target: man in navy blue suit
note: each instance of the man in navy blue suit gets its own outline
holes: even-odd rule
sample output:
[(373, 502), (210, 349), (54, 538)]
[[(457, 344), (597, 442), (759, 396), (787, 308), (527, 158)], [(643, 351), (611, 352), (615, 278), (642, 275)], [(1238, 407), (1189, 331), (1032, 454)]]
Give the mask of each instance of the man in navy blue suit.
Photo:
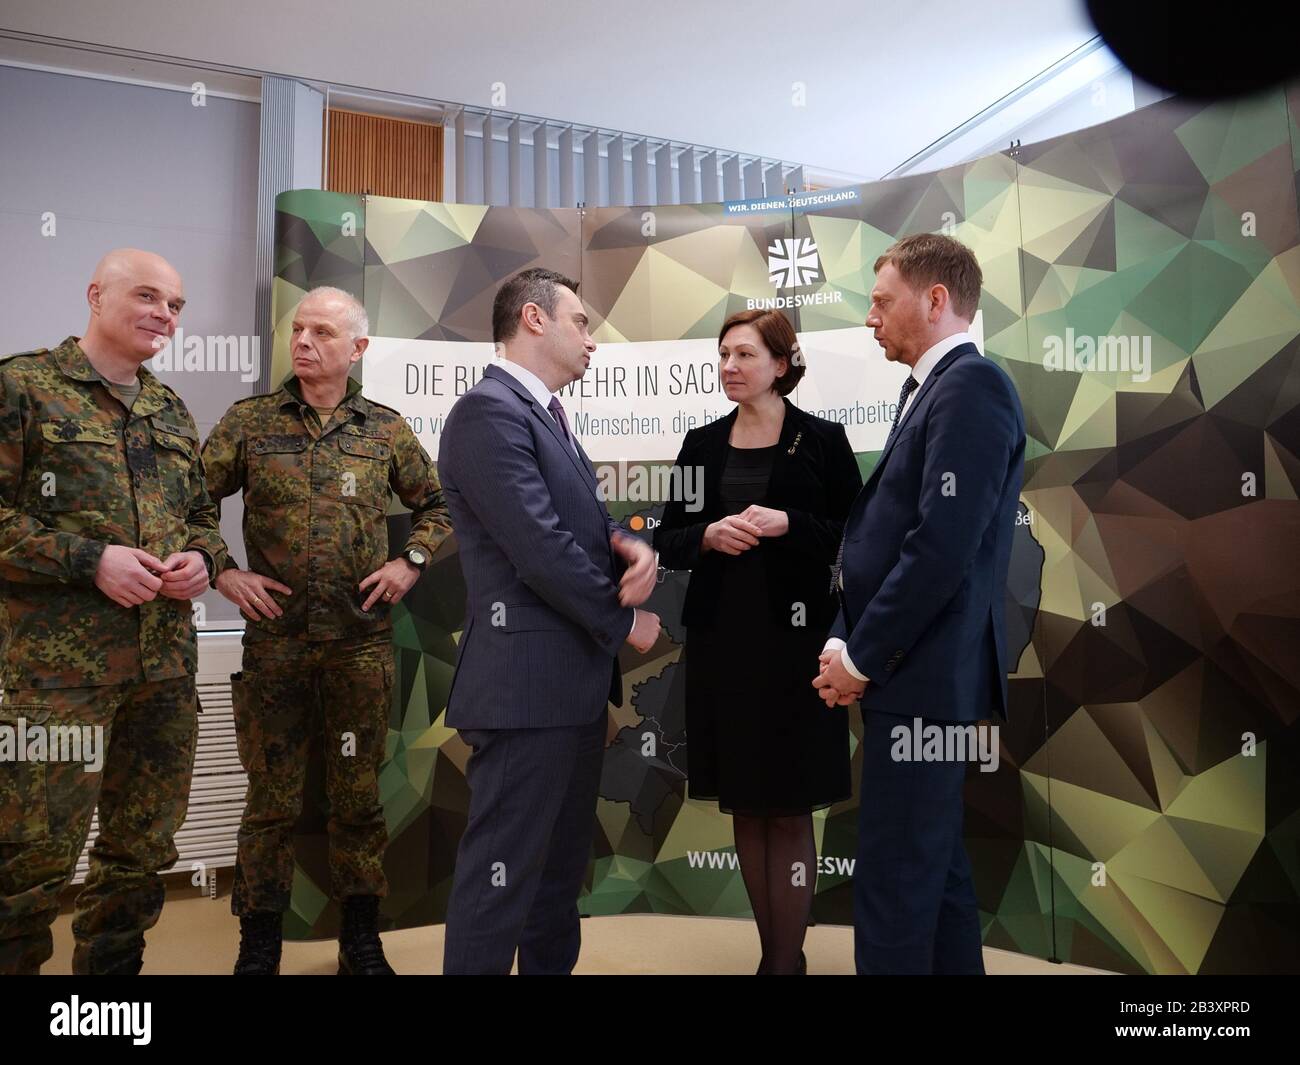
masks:
[(659, 636), (659, 617), (636, 608), (654, 589), (657, 573), (655, 553), (641, 540), (624, 534), (608, 514), (589, 460), (573, 433), (557, 392), (585, 375), (595, 348), (575, 281), (536, 267), (506, 280), (493, 302), (493, 335), (503, 357), (452, 408), (442, 434), (438, 468), (453, 521), (467, 593), (466, 619), (445, 720), (473, 750), (466, 769), (470, 795), (467, 827), (459, 845), (446, 921), (444, 973), (508, 973), (517, 953), (520, 974), (570, 973), (577, 959), (581, 940), (577, 904), (590, 854), (606, 729), (606, 701), (622, 704), (618, 650), (625, 643), (645, 653)]
[(982, 273), (972, 251), (950, 237), (923, 233), (898, 241), (879, 258), (867, 322), (889, 361), (910, 366), (887, 442), (849, 515), (833, 579), (842, 604), (814, 683), (831, 709), (860, 699), (864, 734), (858, 846), (854, 872), (855, 954), (858, 973), (984, 973), (978, 912), (962, 831), (963, 785), (972, 744), (974, 723), (1007, 713), (1005, 590), (1024, 461), (1025, 427), (1018, 396), (1005, 371), (981, 355), (968, 332), (981, 295)]

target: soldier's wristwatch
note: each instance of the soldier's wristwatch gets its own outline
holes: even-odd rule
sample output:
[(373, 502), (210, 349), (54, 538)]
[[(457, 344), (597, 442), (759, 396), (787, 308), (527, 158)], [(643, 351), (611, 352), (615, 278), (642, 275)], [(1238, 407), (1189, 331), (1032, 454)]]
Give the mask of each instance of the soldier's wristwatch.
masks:
[(406, 557), (409, 562), (421, 570), (425, 569), (428, 559), (424, 552), (417, 548), (413, 548), (406, 552)]

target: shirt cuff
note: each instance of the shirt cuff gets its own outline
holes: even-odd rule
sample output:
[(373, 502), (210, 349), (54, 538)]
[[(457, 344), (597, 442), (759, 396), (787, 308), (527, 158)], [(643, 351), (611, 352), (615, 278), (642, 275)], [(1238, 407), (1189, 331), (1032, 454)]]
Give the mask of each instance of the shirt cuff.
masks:
[(869, 679), (856, 668), (847, 654), (846, 644), (844, 640), (838, 637), (829, 637), (823, 650), (839, 650), (842, 664), (847, 672), (856, 679), (865, 683), (869, 683)]

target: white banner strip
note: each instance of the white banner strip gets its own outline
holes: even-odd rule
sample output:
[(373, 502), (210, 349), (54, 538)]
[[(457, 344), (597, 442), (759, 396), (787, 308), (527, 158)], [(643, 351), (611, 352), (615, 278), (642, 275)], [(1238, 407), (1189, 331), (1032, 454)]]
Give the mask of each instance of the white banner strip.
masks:
[[(672, 461), (687, 431), (729, 414), (733, 406), (720, 387), (716, 342), (706, 339), (600, 344), (585, 377), (559, 392), (575, 432), (593, 461)], [(889, 363), (868, 328), (856, 327), (805, 333), (799, 339), (808, 371), (790, 399), (796, 406), (844, 426), (856, 453), (883, 449), (907, 367)], [(431, 456), (436, 460), (442, 427), (453, 403), (479, 380), (487, 366), (497, 360), (491, 344), (373, 337), (363, 360), (364, 395), (401, 412)], [(982, 320), (978, 314), (971, 330), (982, 350)]]

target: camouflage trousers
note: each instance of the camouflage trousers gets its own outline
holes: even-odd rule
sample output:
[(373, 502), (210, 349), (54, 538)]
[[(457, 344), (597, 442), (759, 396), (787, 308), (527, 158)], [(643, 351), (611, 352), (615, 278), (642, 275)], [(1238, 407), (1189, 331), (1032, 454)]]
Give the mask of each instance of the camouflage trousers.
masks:
[(309, 745), (314, 733), (320, 735), (324, 758), (332, 896), (341, 901), (350, 895), (387, 895), (387, 882), (382, 868), (388, 833), (379, 794), (379, 772), (385, 753), (394, 667), (390, 633), (318, 642), (282, 637), (244, 639), (242, 671), (231, 678), (239, 755), (250, 781), (239, 836), (232, 909), (237, 915), (255, 911), (285, 912), (289, 906), (294, 865), (293, 830), (302, 808)]
[[(100, 828), (89, 858), (89, 872), (75, 905), (73, 971), (79, 974), (139, 972), (145, 932), (156, 924), (164, 902), (164, 886), (159, 874), (178, 859), (172, 838), (185, 820), (198, 731), (196, 690), (193, 675), (164, 681), (65, 689), (9, 689), (0, 707), (0, 887), (0, 973), (36, 973), (54, 951), (50, 926), (58, 913), (60, 893), (73, 876), (98, 803)], [(17, 760), (4, 747), (4, 736), (25, 736), (29, 756), (38, 733), (49, 738), (42, 758)]]

